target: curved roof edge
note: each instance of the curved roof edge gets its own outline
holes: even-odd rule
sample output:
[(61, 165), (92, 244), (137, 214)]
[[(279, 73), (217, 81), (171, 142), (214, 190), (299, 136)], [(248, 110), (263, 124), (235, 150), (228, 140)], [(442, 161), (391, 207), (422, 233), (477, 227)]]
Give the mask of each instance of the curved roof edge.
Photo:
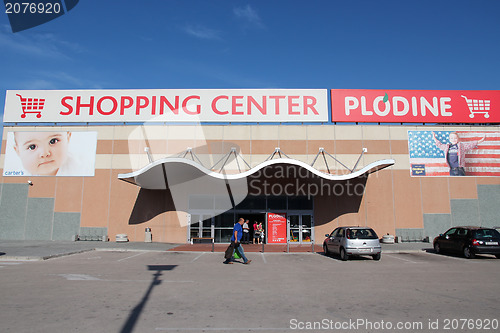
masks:
[[(236, 174), (224, 174), (212, 171), (195, 162), (195, 161), (183, 158), (165, 158), (153, 162), (138, 170), (130, 173), (122, 174), (118, 174), (118, 179), (134, 184), (143, 188), (148, 189), (148, 187), (143, 187), (137, 177), (144, 177), (148, 178), (148, 172), (153, 177), (152, 169), (160, 165), (169, 165), (176, 164), (182, 166), (188, 166), (193, 167), (207, 175), (215, 179), (226, 180), (240, 180), (249, 177), (260, 170), (270, 166), (282, 164), (302, 167), (312, 173), (326, 180), (335, 181), (342, 181), (357, 178), (361, 176), (370, 174), (391, 166), (396, 162), (392, 159), (386, 159), (373, 162), (359, 170), (345, 175), (333, 175), (326, 173), (320, 171), (301, 161), (287, 158), (274, 159), (263, 162), (247, 171)], [(193, 178), (198, 177), (193, 175)]]

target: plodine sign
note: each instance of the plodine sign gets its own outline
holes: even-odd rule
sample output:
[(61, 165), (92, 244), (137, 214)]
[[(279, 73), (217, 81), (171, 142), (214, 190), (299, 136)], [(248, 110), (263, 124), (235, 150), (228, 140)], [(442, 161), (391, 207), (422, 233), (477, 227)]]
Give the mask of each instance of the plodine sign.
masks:
[(332, 122), (370, 122), (399, 123), (403, 122), (409, 123), (500, 123), (500, 91), (486, 90), (481, 91), (463, 90), (357, 90), (333, 89), (331, 92)]

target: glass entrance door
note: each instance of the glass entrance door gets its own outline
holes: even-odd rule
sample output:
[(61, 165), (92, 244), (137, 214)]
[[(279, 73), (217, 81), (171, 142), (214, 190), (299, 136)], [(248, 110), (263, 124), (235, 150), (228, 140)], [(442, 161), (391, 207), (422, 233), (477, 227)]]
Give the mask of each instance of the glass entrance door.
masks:
[(213, 218), (209, 215), (197, 214), (191, 214), (190, 233), (190, 240), (193, 238), (214, 238), (214, 233)]
[(290, 243), (294, 243), (305, 244), (313, 242), (314, 237), (313, 233), (314, 233), (312, 214), (288, 214), (289, 226), (289, 235), (288, 235)]

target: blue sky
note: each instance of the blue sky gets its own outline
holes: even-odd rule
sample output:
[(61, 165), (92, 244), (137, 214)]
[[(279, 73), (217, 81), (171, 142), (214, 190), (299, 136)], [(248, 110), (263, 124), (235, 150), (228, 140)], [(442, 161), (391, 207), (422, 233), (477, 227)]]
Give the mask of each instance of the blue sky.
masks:
[(61, 17), (45, 24), (22, 32), (12, 33), (6, 13), (0, 13), (0, 102), (2, 113), (5, 99), (5, 90), (12, 89), (205, 88), (261, 88), (432, 89), (500, 90), (500, 1), (496, 0), (378, 0), (312, 0), (308, 1), (282, 0), (122, 0), (88, 1), (82, 0), (74, 9)]

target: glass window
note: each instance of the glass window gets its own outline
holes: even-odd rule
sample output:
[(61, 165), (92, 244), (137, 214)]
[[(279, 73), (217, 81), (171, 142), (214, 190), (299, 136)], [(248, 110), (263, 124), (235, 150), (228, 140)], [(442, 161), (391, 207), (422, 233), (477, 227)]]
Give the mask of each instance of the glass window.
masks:
[(216, 228), (227, 227), (233, 228), (235, 221), (234, 213), (231, 211), (232, 212), (228, 212), (218, 215), (214, 218), (215, 220), (215, 226)]
[(305, 196), (290, 196), (292, 197), (288, 197), (288, 209), (293, 210), (312, 210), (313, 208), (313, 199)]
[(453, 229), (449, 229), (445, 234), (445, 235), (449, 236), (454, 234), (456, 232), (456, 228), (451, 228)]
[(266, 199), (265, 197), (253, 196), (247, 196), (241, 203), (236, 206), (236, 209), (241, 210), (265, 210), (266, 208)]
[(286, 210), (287, 208), (287, 198), (285, 197), (268, 197), (268, 210)]

